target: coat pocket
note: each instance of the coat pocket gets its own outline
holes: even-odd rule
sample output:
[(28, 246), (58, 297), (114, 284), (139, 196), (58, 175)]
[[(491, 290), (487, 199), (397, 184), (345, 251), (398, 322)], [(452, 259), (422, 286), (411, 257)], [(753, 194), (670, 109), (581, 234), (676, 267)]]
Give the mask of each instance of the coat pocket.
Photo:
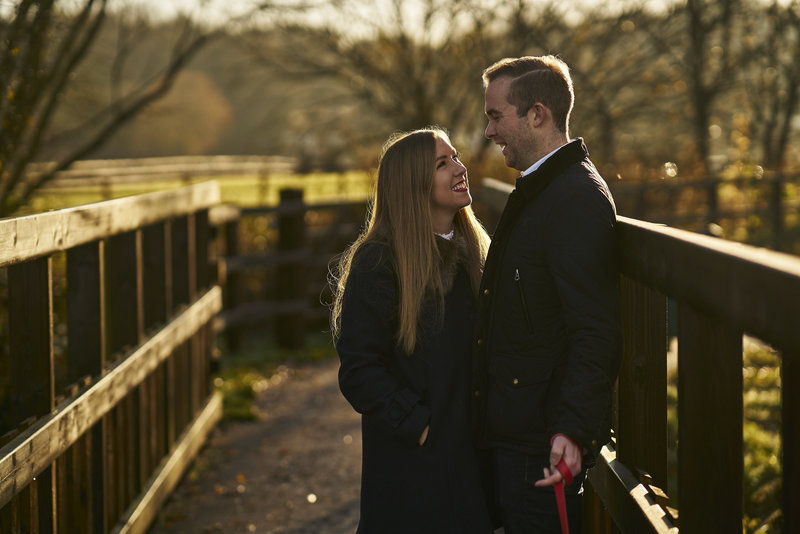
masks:
[(491, 388), (489, 395), (488, 429), (491, 435), (517, 441), (536, 441), (546, 428), (546, 402), (549, 382), (553, 372), (553, 361), (547, 358), (524, 356), (496, 355), (491, 358), (490, 366)]
[(528, 331), (531, 335), (534, 331), (533, 325), (524, 289), (524, 284), (518, 268), (515, 269), (514, 280), (519, 295), (522, 312)]

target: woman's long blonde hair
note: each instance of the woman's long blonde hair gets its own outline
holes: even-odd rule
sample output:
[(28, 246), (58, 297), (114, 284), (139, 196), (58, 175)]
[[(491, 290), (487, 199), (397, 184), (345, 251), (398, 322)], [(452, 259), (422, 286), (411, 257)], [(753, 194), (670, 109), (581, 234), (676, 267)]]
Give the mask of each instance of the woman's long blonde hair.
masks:
[[(353, 258), (360, 247), (368, 242), (379, 242), (390, 246), (399, 287), (399, 298), (397, 343), (401, 345), (407, 354), (411, 354), (416, 346), (418, 322), (426, 297), (431, 295), (442, 303), (444, 294), (441, 257), (436, 242), (430, 211), (430, 199), (432, 190), (437, 137), (451, 143), (446, 132), (437, 126), (394, 135), (385, 143), (379, 166), (375, 193), (368, 213), (366, 227), (357, 239), (342, 255), (334, 282), (334, 302), (331, 319), (334, 336), (338, 336), (342, 309), (342, 300)], [(466, 240), (468, 269), (473, 293), (478, 292), (483, 264), (489, 244), (489, 237), (474, 215), (471, 206), (459, 210), (455, 218), (455, 231)]]

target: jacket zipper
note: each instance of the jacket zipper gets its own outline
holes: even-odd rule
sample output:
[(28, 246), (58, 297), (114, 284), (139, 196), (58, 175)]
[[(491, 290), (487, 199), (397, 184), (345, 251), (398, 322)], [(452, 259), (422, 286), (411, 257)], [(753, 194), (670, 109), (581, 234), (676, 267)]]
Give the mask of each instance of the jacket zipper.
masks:
[(519, 271), (518, 269), (515, 269), (514, 279), (518, 289), (519, 294), (524, 317), (529, 331), (529, 333), (533, 333), (533, 325), (528, 308), (527, 303), (525, 296), (522, 282)]

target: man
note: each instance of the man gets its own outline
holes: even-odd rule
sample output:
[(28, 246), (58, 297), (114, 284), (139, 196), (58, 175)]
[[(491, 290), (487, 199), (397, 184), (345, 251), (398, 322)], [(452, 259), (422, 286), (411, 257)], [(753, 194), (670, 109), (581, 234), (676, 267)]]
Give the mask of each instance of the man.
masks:
[(505, 58), (484, 70), (486, 136), (501, 147), (507, 166), (523, 171), (497, 225), (486, 261), (481, 290), (474, 362), (474, 420), (477, 438), (491, 452), (494, 493), (506, 534), (561, 532), (557, 494), (564, 477), (570, 532), (580, 532), (582, 481), (597, 452), (610, 438), (612, 392), (622, 356), (615, 235), (616, 209), (607, 186), (588, 157), (582, 139), (569, 140), (569, 119), (574, 97), (568, 66), (556, 57)]

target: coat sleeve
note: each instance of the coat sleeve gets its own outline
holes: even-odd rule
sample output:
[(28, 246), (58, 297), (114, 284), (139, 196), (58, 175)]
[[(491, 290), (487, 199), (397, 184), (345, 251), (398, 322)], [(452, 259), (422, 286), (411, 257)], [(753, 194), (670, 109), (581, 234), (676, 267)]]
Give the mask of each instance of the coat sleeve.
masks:
[(615, 229), (616, 218), (612, 202), (599, 182), (588, 182), (564, 195), (553, 207), (552, 213), (558, 214), (549, 226), (547, 259), (561, 302), (569, 343), (566, 366), (556, 413), (549, 418), (552, 423), (549, 434), (563, 433), (573, 438), (588, 451), (596, 449), (607, 437), (610, 426), (610, 408), (614, 385), (621, 361), (621, 327), (619, 319), (619, 297)]
[(397, 286), (387, 248), (368, 243), (356, 252), (347, 282), (342, 304), (341, 326), (336, 346), (340, 360), (339, 383), (343, 395), (364, 418), (364, 422), (410, 445), (416, 445), (430, 418), (430, 409), (421, 402), (420, 395), (406, 385), (391, 362), (395, 355), (397, 292)]

